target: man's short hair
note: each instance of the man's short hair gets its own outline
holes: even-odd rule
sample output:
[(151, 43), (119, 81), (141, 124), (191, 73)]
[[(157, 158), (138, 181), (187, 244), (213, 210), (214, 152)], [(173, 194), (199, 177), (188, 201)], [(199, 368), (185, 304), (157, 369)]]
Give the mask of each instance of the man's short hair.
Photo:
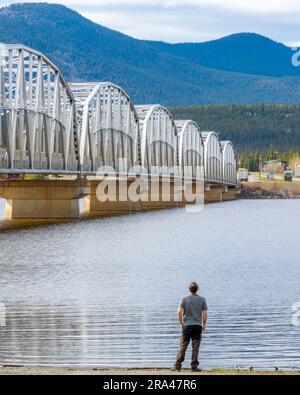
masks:
[(189, 285), (189, 291), (194, 294), (197, 293), (197, 292), (199, 288), (198, 284), (195, 282), (191, 282)]

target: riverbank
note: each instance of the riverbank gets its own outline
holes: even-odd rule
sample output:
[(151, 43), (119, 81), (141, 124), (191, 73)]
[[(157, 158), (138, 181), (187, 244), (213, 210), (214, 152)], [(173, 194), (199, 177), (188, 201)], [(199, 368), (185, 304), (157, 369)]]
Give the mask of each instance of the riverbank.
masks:
[(145, 369), (142, 368), (138, 369), (121, 369), (115, 368), (111, 369), (95, 368), (78, 368), (56, 367), (36, 367), (14, 366), (6, 366), (0, 368), (0, 375), (300, 375), (300, 372), (284, 372), (266, 371), (234, 370), (218, 369), (206, 370), (195, 373), (191, 372), (190, 369), (184, 369), (180, 372), (173, 372), (169, 369), (153, 369), (149, 368)]
[(243, 199), (300, 199), (300, 183), (282, 182), (249, 182), (241, 184), (241, 191), (240, 198)]

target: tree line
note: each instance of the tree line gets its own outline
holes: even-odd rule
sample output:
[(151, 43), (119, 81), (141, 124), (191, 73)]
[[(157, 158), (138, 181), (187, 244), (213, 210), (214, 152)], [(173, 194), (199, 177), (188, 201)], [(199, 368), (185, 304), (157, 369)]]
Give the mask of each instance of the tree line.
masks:
[(229, 140), (234, 143), (239, 159), (239, 165), (253, 171), (258, 170), (259, 164), (267, 160), (278, 159), (293, 163), (300, 160), (300, 104), (255, 104), (253, 105), (212, 105), (181, 107), (175, 107), (170, 109), (175, 118), (180, 119), (191, 119), (195, 120), (203, 131), (208, 130), (212, 130), (219, 132), (221, 140)]

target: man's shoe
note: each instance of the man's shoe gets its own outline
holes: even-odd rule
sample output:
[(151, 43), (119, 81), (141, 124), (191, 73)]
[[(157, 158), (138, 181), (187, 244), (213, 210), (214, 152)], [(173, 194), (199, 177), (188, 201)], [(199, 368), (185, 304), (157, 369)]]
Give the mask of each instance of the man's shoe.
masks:
[(173, 367), (172, 366), (171, 371), (176, 372), (181, 372), (181, 368), (179, 367)]
[(203, 371), (199, 368), (192, 368), (192, 370), (191, 368), (192, 372), (199, 372)]

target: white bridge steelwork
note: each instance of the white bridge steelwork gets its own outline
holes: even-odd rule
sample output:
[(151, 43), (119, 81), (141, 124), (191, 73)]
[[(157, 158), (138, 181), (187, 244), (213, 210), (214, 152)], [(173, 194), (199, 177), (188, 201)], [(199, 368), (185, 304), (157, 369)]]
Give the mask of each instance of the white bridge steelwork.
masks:
[(215, 182), (223, 182), (222, 153), (222, 147), (217, 133), (211, 131), (209, 132), (202, 132), (202, 135), (204, 143), (204, 158), (205, 178), (210, 181)]
[(0, 169), (9, 172), (23, 170), (32, 171), (36, 170), (50, 172), (67, 172), (78, 171), (78, 145), (76, 125), (74, 99), (69, 87), (63, 78), (58, 68), (42, 54), (29, 48), (19, 45), (0, 45), (0, 94), (1, 100), (0, 111), (1, 115), (0, 130)]
[(171, 173), (167, 169), (172, 169), (178, 165), (177, 144), (177, 130), (171, 113), (165, 108), (159, 105), (148, 106), (136, 106), (137, 112), (139, 117), (141, 130), (141, 153), (142, 167), (146, 169), (149, 174), (155, 172), (153, 175), (158, 175), (167, 176)]
[(183, 176), (187, 177), (196, 178), (202, 177), (203, 179), (204, 174), (199, 174), (199, 170), (203, 173), (204, 165), (204, 150), (203, 141), (200, 129), (197, 123), (191, 120), (176, 120), (175, 124), (178, 131), (178, 154), (179, 166), (182, 170)]
[[(216, 132), (202, 132), (197, 124), (191, 120), (174, 120), (172, 115), (166, 108), (159, 105), (142, 105), (134, 106), (126, 92), (120, 87), (110, 82), (74, 83), (68, 85), (57, 67), (41, 53), (21, 45), (11, 45), (1, 44), (0, 49), (0, 173), (95, 174), (100, 167), (110, 167), (118, 174), (123, 174), (135, 166), (144, 168), (150, 175), (161, 176), (170, 176), (199, 178), (196, 173), (197, 167), (204, 166), (204, 175), (207, 182), (236, 186), (237, 182), (236, 171), (236, 156), (231, 142), (221, 142)], [(190, 171), (186, 173), (184, 166), (190, 166)], [(176, 174), (170, 171), (177, 167)]]
[[(122, 88), (109, 82), (98, 83), (74, 83), (70, 85), (74, 96), (76, 100), (76, 104), (80, 134), (80, 166), (83, 171), (90, 171), (95, 172), (101, 167), (110, 167), (119, 173), (125, 172), (129, 169), (140, 164), (139, 149), (139, 120), (135, 109), (129, 97)], [(122, 163), (119, 159), (123, 159)]]
[(223, 176), (223, 180), (228, 183), (236, 183), (237, 177), (237, 171), (236, 166), (237, 160), (233, 145), (230, 141), (221, 141), (222, 151), (222, 158)]

